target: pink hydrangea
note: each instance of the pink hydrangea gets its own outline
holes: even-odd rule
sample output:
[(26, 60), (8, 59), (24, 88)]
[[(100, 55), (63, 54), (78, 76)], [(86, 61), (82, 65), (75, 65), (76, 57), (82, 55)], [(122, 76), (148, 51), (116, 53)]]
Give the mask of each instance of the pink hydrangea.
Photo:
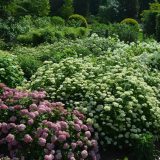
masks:
[(59, 135), (58, 137), (58, 141), (62, 142), (66, 141), (66, 135)]
[(82, 158), (84, 159), (88, 157), (88, 153), (87, 150), (83, 150), (81, 153)]
[(55, 157), (51, 154), (47, 155), (45, 155), (44, 160), (53, 160), (54, 158)]
[(38, 142), (40, 146), (45, 146), (46, 144), (46, 139), (42, 138), (39, 138)]
[(71, 143), (71, 146), (73, 150), (77, 147), (77, 144), (75, 143)]
[(76, 131), (79, 131), (77, 132), (81, 131), (81, 128), (79, 124), (75, 124), (74, 126)]
[(24, 142), (27, 143), (31, 143), (33, 141), (32, 137), (28, 134), (27, 133), (24, 137)]
[(26, 125), (22, 124), (21, 124), (17, 126), (17, 129), (20, 131), (24, 131), (26, 129)]
[(28, 125), (33, 125), (34, 124), (34, 120), (33, 119), (29, 119), (28, 121)]
[(91, 132), (90, 131), (86, 131), (85, 134), (86, 137), (89, 138), (91, 137)]
[(6, 140), (8, 143), (12, 143), (15, 139), (15, 136), (12, 134), (8, 134), (6, 138)]

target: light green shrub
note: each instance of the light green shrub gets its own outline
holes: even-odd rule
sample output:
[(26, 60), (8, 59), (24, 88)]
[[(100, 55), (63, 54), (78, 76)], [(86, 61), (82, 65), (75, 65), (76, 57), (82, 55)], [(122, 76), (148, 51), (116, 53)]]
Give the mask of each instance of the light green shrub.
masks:
[(16, 60), (16, 57), (8, 53), (0, 51), (0, 81), (1, 83), (5, 83), (6, 85), (11, 87), (15, 87), (22, 84), (24, 80), (23, 73)]
[[(69, 17), (69, 21), (71, 21), (71, 22), (68, 23), (72, 26), (72, 23), (74, 23), (73, 26), (76, 22), (78, 26), (79, 27), (86, 27), (87, 29), (88, 25), (87, 21), (82, 15), (76, 14), (74, 14)], [(72, 21), (72, 20), (73, 20), (74, 21)], [(80, 25), (78, 25), (78, 24), (79, 24)]]
[(126, 18), (120, 22), (123, 24), (126, 24), (137, 27), (138, 28), (139, 28), (139, 24), (138, 23), (135, 19), (130, 18)]
[(93, 59), (89, 57), (83, 58), (68, 58), (57, 63), (46, 62), (43, 67), (39, 68), (36, 74), (31, 79), (30, 89), (37, 89), (44, 88), (48, 94), (48, 98), (64, 102), (66, 102), (67, 107), (73, 107), (73, 106), (87, 114), (89, 122), (94, 124), (94, 126), (99, 134), (102, 145), (115, 145), (121, 147), (125, 145), (130, 146), (134, 144), (135, 139), (139, 138), (141, 134), (146, 133), (158, 134), (160, 127), (159, 123), (160, 121), (160, 104), (156, 94), (159, 90), (153, 85), (149, 85), (148, 78), (147, 79), (149, 69), (147, 66), (131, 56), (125, 56), (129, 53), (120, 49), (113, 52), (114, 53), (108, 51), (108, 55), (102, 56)]

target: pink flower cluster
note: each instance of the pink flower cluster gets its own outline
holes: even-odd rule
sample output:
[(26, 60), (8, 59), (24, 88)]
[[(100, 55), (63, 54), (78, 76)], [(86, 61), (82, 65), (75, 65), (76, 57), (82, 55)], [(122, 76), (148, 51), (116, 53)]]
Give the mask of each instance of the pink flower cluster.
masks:
[[(85, 123), (86, 118), (83, 114), (76, 110), (71, 111), (67, 111), (64, 106), (61, 102), (52, 103), (45, 100), (45, 92), (41, 91), (40, 92), (36, 91), (30, 93), (26, 91), (19, 91), (15, 89), (11, 89), (1, 84), (0, 85), (0, 126), (0, 148), (2, 148), (0, 151), (0, 155), (8, 156), (12, 158), (19, 158), (23, 157), (27, 159), (38, 159), (43, 157), (46, 160), (83, 160), (87, 159), (96, 160), (100, 159), (98, 152), (98, 144), (96, 139), (94, 139), (94, 130), (92, 126)], [(5, 153), (2, 151), (8, 151)]]

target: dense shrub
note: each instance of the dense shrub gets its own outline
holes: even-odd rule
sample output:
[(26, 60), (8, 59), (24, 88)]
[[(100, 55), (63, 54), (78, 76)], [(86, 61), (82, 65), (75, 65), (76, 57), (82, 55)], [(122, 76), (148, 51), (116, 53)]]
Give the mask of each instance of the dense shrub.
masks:
[(97, 140), (92, 137), (94, 137), (93, 128), (88, 122), (83, 114), (76, 110), (68, 111), (64, 108), (62, 103), (58, 102), (57, 103), (53, 102), (52, 103), (45, 100), (45, 92), (41, 91), (39, 92), (35, 91), (31, 93), (26, 91), (20, 91), (15, 89), (11, 89), (0, 84), (0, 98), (1, 102), (0, 107), (0, 113), (1, 117), (0, 122), (0, 129), (1, 133), (0, 138), (0, 148), (1, 146), (0, 154), (13, 158), (38, 159), (44, 159), (46, 160), (57, 159), (69, 160), (67, 159), (76, 160), (80, 160), (81, 158), (90, 160), (99, 159), (98, 150)]
[(17, 63), (16, 61), (16, 57), (10, 54), (0, 51), (0, 82), (5, 83), (7, 85), (11, 87), (15, 87), (16, 86), (21, 85), (24, 80), (23, 73), (21, 69)]
[(108, 55), (102, 56), (99, 58), (68, 58), (58, 63), (47, 62), (43, 67), (39, 68), (36, 74), (31, 79), (31, 89), (37, 89), (44, 88), (48, 94), (48, 98), (60, 101), (65, 102), (68, 107), (75, 107), (85, 113), (91, 118), (90, 120), (94, 125), (98, 132), (101, 139), (101, 144), (104, 145), (108, 144), (117, 145), (121, 147), (126, 145), (130, 146), (134, 144), (135, 139), (138, 139), (141, 134), (146, 133), (158, 134), (160, 128), (159, 123), (160, 119), (159, 114), (159, 105), (160, 105), (157, 94), (159, 94), (158, 88), (153, 81), (160, 82), (160, 77), (157, 73), (153, 76), (149, 77), (149, 68), (135, 57), (132, 59), (134, 55), (134, 51), (124, 46), (124, 51), (122, 48), (118, 49), (113, 52), (108, 51)]
[(10, 15), (14, 16), (15, 17), (19, 17), (27, 15), (35, 16), (40, 17), (47, 16), (49, 14), (50, 10), (50, 4), (49, 0), (38, 0), (40, 1), (34, 0), (29, 0), (25, 1), (17, 0), (16, 1), (12, 1), (7, 7), (8, 12), (9, 10)]
[(148, 10), (144, 10), (142, 13), (142, 20), (143, 24), (144, 32), (145, 33), (148, 35), (152, 35), (155, 36), (156, 34), (156, 17), (160, 12), (160, 4), (156, 2), (157, 3), (150, 3), (150, 8)]
[[(88, 25), (88, 24), (86, 20), (82, 15), (74, 14), (70, 16), (69, 19), (69, 23), (68, 21), (69, 25), (73, 26), (71, 25), (75, 26), (75, 22), (76, 23), (78, 27), (86, 27), (87, 29)], [(73, 23), (73, 24), (72, 25), (72, 23)]]
[(52, 18), (51, 16), (51, 22), (52, 24), (57, 25), (64, 26), (65, 24), (65, 20), (62, 18), (57, 16), (53, 16)]
[(31, 76), (35, 73), (40, 66), (42, 66), (42, 62), (36, 58), (36, 56), (31, 55), (27, 54), (25, 55), (18, 55), (17, 57), (18, 63), (23, 71), (24, 73), (24, 77), (28, 80), (29, 80)]
[(138, 28), (139, 26), (138, 22), (134, 19), (130, 18), (128, 18), (124, 19), (122, 22), (121, 20), (122, 25), (123, 23), (126, 24), (134, 26)]
[(143, 29), (145, 34), (150, 35), (155, 35), (156, 31), (155, 27), (156, 29), (156, 17), (158, 13), (156, 12), (158, 11), (144, 11), (142, 15), (143, 16), (142, 20), (143, 24)]
[(114, 25), (110, 25), (108, 30), (108, 34), (109, 36), (118, 35), (118, 36), (121, 41), (130, 42), (136, 42), (138, 40), (138, 36), (139, 32), (137, 28), (138, 27), (128, 25), (126, 24), (112, 24)]
[(91, 26), (91, 32), (92, 34), (95, 33), (99, 36), (102, 37), (107, 37), (108, 35), (108, 28), (109, 26), (105, 24), (97, 23), (93, 24)]
[(47, 27), (39, 29), (34, 29), (30, 31), (25, 34), (19, 35), (17, 38), (17, 40), (18, 42), (23, 44), (36, 46), (40, 44), (45, 42), (52, 43), (53, 43), (61, 39), (66, 39), (64, 38), (71, 39), (82, 38), (88, 36), (89, 32), (89, 30), (85, 28), (81, 27), (76, 28), (72, 27), (62, 27), (62, 28), (50, 26), (48, 27)]

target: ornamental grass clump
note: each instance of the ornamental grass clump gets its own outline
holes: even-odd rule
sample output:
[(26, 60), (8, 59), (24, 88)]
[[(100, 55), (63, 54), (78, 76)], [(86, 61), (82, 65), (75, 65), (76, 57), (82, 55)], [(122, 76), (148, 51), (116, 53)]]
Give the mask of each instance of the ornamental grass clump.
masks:
[(91, 124), (86, 121), (86, 117), (81, 113), (75, 109), (70, 111), (66, 110), (61, 102), (50, 102), (45, 100), (45, 91), (35, 91), (31, 92), (18, 90), (9, 88), (2, 84), (0, 84), (0, 149), (0, 157), (8, 156), (12, 159), (16, 158), (25, 159), (34, 159), (57, 160), (76, 160), (80, 159), (97, 160), (99, 159), (98, 149), (97, 136), (94, 137), (94, 130)]

